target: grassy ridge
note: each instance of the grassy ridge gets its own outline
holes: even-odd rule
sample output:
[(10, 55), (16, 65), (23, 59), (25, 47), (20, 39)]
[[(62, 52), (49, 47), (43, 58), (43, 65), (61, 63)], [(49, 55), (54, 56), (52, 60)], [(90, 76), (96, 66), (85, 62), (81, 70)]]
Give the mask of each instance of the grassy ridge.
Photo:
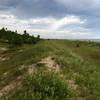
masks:
[[(48, 90), (49, 93), (50, 91), (50, 96), (46, 95), (46, 93), (42, 94), (41, 94), (41, 93), (45, 91), (45, 83), (47, 87), (50, 87), (51, 86), (48, 81), (48, 83), (43, 82), (41, 79), (49, 81), (50, 80), (51, 84), (56, 83), (54, 82), (58, 81), (58, 83), (54, 85), (54, 89), (57, 86), (59, 93), (56, 95), (61, 94), (60, 91), (63, 91), (63, 92), (66, 91), (68, 95), (63, 96), (57, 100), (64, 100), (63, 97), (66, 99), (76, 100), (79, 96), (80, 97), (86, 100), (100, 100), (100, 54), (100, 43), (80, 42), (76, 41), (56, 40), (43, 40), (41, 41), (35, 45), (24, 45), (24, 46), (11, 49), (8, 48), (7, 50), (0, 50), (0, 56), (2, 57), (8, 57), (10, 58), (3, 61), (0, 61), (0, 75), (2, 78), (3, 73), (7, 71), (13, 72), (11, 71), (15, 70), (22, 65), (27, 65), (34, 64), (41, 60), (43, 58), (49, 56), (53, 57), (56, 62), (60, 65), (61, 69), (61, 73), (53, 78), (52, 73), (48, 76), (48, 74), (44, 74), (39, 76), (37, 74), (36, 77), (28, 80), (29, 79), (25, 78), (25, 82), (27, 83), (27, 79), (30, 83), (28, 85), (24, 85), (26, 86), (18, 93), (13, 94), (13, 96), (11, 96), (9, 100), (20, 100), (17, 98), (23, 98), (23, 95), (26, 99), (24, 100), (31, 100), (33, 99), (40, 100), (41, 97), (41, 96), (42, 95), (42, 99), (44, 96), (44, 100), (56, 100), (56, 97), (57, 96), (52, 96), (52, 92), (57, 93), (53, 90)], [(73, 90), (66, 88), (68, 87), (66, 84), (66, 87), (62, 87), (61, 83), (62, 84), (64, 85), (63, 81), (65, 81), (66, 80), (70, 80), (74, 81), (78, 88), (78, 90)], [(37, 84), (40, 90), (35, 90), (38, 92), (31, 91), (32, 87), (31, 86), (32, 84), (35, 88)], [(7, 48), (7, 44), (2, 44), (1, 42), (0, 47), (3, 48)], [(63, 74), (64, 75), (64, 79), (59, 79), (60, 78), (60, 74), (62, 75)], [(9, 78), (6, 80), (10, 80), (10, 76)], [(30, 91), (26, 91), (27, 88)], [(17, 74), (12, 74), (14, 75), (13, 77)], [(39, 83), (40, 81), (41, 85), (37, 83)], [(43, 87), (43, 90), (40, 89), (42, 89), (41, 86)], [(40, 97), (40, 98), (34, 98), (36, 97)], [(77, 44), (79, 45), (77, 48)], [(43, 69), (42, 72), (44, 73)], [(66, 89), (64, 91), (63, 90), (63, 89)], [(38, 93), (38, 96), (37, 95), (36, 93)], [(39, 78), (40, 80), (37, 79)], [(35, 83), (32, 82), (34, 81)], [(19, 95), (22, 94), (21, 96)], [(33, 98), (28, 98), (31, 97)], [(74, 95), (74, 99), (73, 97)]]

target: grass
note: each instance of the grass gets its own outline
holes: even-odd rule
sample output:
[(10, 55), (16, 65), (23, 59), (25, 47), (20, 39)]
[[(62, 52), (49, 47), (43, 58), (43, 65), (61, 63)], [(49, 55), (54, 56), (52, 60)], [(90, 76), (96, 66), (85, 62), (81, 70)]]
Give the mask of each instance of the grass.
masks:
[[(54, 58), (54, 60), (58, 63), (61, 68), (61, 72), (57, 74), (50, 72), (47, 73), (43, 70), (38, 68), (39, 71), (40, 72), (33, 76), (29, 76), (25, 78), (24, 83), (26, 83), (20, 91), (17, 91), (9, 97), (9, 100), (43, 100), (70, 100), (75, 100), (81, 97), (82, 98), (86, 100), (100, 100), (100, 43), (84, 42), (77, 41), (59, 40), (43, 40), (41, 41), (35, 45), (25, 45), (21, 47), (16, 47), (12, 49), (10, 48), (4, 51), (0, 49), (0, 56), (7, 57), (9, 57), (9, 59), (4, 61), (0, 61), (0, 77), (2, 77), (3, 73), (8, 72), (6, 71), (15, 72), (12, 70), (17, 70), (21, 65), (25, 65), (27, 66), (33, 64), (35, 64), (43, 58), (50, 56)], [(78, 91), (76, 90), (71, 89), (68, 87), (68, 83), (64, 82), (67, 80), (73, 80), (78, 87)], [(1, 80), (0, 84), (4, 81), (6, 85), (7, 81), (9, 83), (11, 79), (10, 74), (6, 77), (8, 77)], [(0, 47), (7, 48), (9, 46), (5, 43), (0, 43)], [(63, 74), (64, 78), (62, 80), (59, 76)], [(11, 74), (12, 77), (16, 76), (16, 74)], [(37, 67), (40, 66), (45, 66), (43, 65), (37, 65)]]
[(18, 92), (9, 97), (9, 100), (13, 100), (15, 98), (16, 98), (15, 100), (24, 100), (22, 99), (29, 100), (67, 100), (65, 99), (69, 100), (71, 100), (69, 99), (73, 97), (73, 92), (70, 91), (72, 90), (70, 90), (64, 80), (63, 82), (62, 79), (60, 77), (59, 78), (57, 74), (50, 72), (39, 72), (37, 73), (32, 76), (29, 75), (25, 77), (24, 84), (24, 86), (23, 87), (25, 92), (20, 91), (18, 94)]

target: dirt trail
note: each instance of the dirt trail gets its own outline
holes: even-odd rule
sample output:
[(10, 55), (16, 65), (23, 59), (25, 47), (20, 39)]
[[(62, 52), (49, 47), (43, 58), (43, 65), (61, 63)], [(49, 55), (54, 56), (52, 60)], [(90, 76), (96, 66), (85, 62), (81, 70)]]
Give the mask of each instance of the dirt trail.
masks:
[(11, 59), (8, 57), (0, 57), (0, 61), (3, 61)]
[[(10, 92), (16, 90), (16, 89), (21, 88), (22, 84), (22, 76), (19, 76), (18, 78), (6, 86), (1, 89), (0, 92), (0, 98), (6, 95)], [(37, 63), (41, 63), (45, 64), (46, 68), (47, 66), (48, 71), (53, 71), (58, 73), (61, 72), (60, 66), (55, 62), (53, 58), (49, 56), (50, 57), (47, 57), (43, 59), (39, 62)], [(37, 67), (36, 69), (37, 64), (34, 64), (30, 65), (22, 65), (19, 69), (19, 70), (23, 70), (25, 68), (28, 70), (25, 72), (31, 75), (37, 72)], [(69, 86), (69, 88), (73, 89), (73, 90), (81, 92), (78, 90), (78, 85), (76, 84), (74, 80), (70, 80), (66, 79), (66, 78), (62, 72), (62, 74), (60, 73), (61, 78), (66, 81), (66, 82)], [(84, 98), (82, 97), (78, 97), (77, 100), (84, 100)]]
[(48, 70), (52, 71), (53, 69), (55, 72), (59, 72), (60, 70), (60, 66), (54, 61), (52, 57), (47, 57), (43, 59), (38, 63), (44, 63), (47, 68), (48, 66)]
[(0, 98), (2, 98), (3, 96), (7, 96), (6, 95), (14, 90), (16, 90), (20, 88), (21, 88), (21, 84), (22, 82), (21, 77), (18, 77), (18, 78), (9, 84), (5, 86), (5, 87), (0, 90)]
[(0, 47), (0, 50), (4, 51), (8, 50), (8, 48), (2, 47)]
[(35, 68), (36, 66), (37, 65), (33, 64), (29, 66), (28, 67), (27, 73), (31, 75), (37, 72), (37, 69)]
[[(15, 90), (20, 89), (22, 85), (22, 76), (19, 76), (18, 78), (11, 82), (7, 85), (4, 87), (0, 89), (0, 100), (1, 100), (1, 98), (5, 96), (11, 92)], [(31, 75), (32, 74), (35, 72), (36, 72), (36, 68), (34, 67), (37, 65), (33, 64), (28, 66), (23, 65), (18, 69), (20, 70), (24, 70), (24, 68), (27, 68), (27, 73)], [(4, 74), (5, 76), (5, 73)]]
[(39, 63), (43, 63), (47, 68), (49, 71), (53, 71), (58, 72), (60, 71), (60, 66), (51, 58), (53, 57), (45, 57), (47, 58), (43, 58), (41, 61), (37, 62), (37, 64), (34, 64), (26, 66), (27, 65), (22, 65), (19, 69), (21, 70), (25, 68), (27, 68), (27, 72), (28, 74), (32, 74), (36, 72), (37, 72), (37, 68), (36, 67), (38, 63), (39, 65)]
[[(0, 98), (5, 95), (6, 95), (11, 91), (15, 90), (23, 84), (21, 84), (22, 82), (22, 76), (19, 76), (18, 78), (4, 87), (0, 90)], [(47, 57), (43, 59), (39, 62), (37, 63), (44, 63), (46, 67), (47, 67), (49, 71), (53, 71), (52, 70), (56, 72), (59, 72), (60, 70), (60, 69), (59, 65), (55, 63), (55, 61), (51, 58), (53, 57)], [(27, 71), (26, 73), (31, 74), (29, 75), (36, 73), (37, 72), (36, 65), (37, 64), (34, 64), (30, 65), (26, 66), (28, 65), (23, 65), (18, 69), (20, 70), (24, 70), (26, 67)]]

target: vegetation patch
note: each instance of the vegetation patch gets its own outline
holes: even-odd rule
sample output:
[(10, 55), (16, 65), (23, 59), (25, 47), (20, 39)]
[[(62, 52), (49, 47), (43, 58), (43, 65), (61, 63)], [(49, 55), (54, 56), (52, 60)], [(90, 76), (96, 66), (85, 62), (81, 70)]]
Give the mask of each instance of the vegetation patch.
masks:
[(29, 76), (31, 75), (25, 77), (24, 87), (22, 88), (26, 89), (24, 91), (26, 92), (18, 94), (17, 93), (17, 97), (16, 94), (15, 94), (8, 99), (10, 100), (20, 100), (18, 99), (23, 100), (23, 99), (26, 100), (67, 100), (65, 99), (70, 100), (72, 97), (73, 99), (73, 94), (69, 88), (68, 87), (68, 86), (65, 81), (60, 78), (58, 74), (53, 73), (49, 72), (39, 72), (37, 73), (32, 76), (33, 75)]
[[(5, 57), (11, 58), (10, 59), (2, 61), (0, 61), (0, 91), (7, 86), (13, 83), (13, 82), (17, 83), (17, 81), (16, 81), (18, 77), (23, 77), (21, 86), (22, 85), (20, 89), (13, 88), (10, 92), (6, 94), (5, 99), (6, 100), (67, 100), (100, 100), (100, 65), (99, 56), (100, 48), (99, 43), (87, 42), (79, 41), (57, 40), (40, 40), (42, 41), (36, 43), (35, 45), (33, 44), (24, 43), (24, 44), (20, 46), (16, 46), (7, 50), (0, 50), (0, 57), (6, 58)], [(4, 44), (3, 40), (0, 44), (0, 47), (7, 48), (9, 44), (7, 40)], [(77, 42), (79, 45), (79, 47), (77, 47)]]

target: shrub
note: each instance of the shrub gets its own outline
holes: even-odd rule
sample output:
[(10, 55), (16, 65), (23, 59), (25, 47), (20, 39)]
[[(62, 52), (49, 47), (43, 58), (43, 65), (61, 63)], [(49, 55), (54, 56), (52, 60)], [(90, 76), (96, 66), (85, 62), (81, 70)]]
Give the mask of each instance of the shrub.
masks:
[(79, 42), (78, 44), (77, 42), (76, 47), (80, 47)]

